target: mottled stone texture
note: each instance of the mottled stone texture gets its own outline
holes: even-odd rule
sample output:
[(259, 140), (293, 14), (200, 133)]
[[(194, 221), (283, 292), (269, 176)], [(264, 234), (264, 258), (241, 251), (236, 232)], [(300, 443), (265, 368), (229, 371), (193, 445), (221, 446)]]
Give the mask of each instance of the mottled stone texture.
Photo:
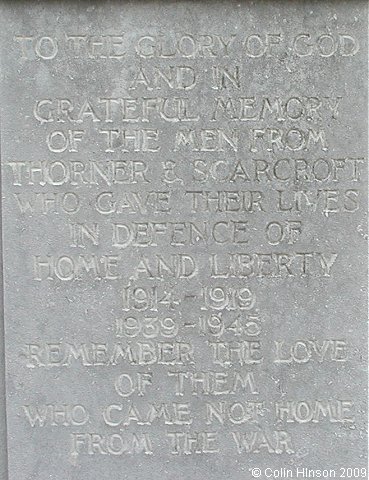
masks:
[(1, 138), (5, 367), (6, 389), (2, 390), (2, 463), (6, 480), (201, 480), (331, 477), (367, 478), (367, 217), (367, 1), (172, 1), (1, 2)]

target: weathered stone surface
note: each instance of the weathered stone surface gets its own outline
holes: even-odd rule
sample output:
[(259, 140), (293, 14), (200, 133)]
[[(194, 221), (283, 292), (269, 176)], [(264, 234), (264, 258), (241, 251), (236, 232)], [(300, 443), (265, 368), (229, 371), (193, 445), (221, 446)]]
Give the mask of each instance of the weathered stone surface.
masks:
[(237, 479), (266, 478), (308, 478), (309, 470), (367, 478), (367, 329), (366, 325), (367, 295), (367, 7), (365, 1), (275, 2), (2, 2), (1, 7), (1, 134), (3, 247), (8, 469), (9, 480)]

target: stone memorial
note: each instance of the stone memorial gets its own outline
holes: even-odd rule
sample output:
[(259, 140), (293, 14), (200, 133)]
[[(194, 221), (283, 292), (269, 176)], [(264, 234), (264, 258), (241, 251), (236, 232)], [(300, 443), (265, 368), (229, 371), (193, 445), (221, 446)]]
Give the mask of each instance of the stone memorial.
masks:
[(145, 480), (367, 478), (367, 294), (368, 16), (366, 1), (97, 1), (2, 1), (1, 8), (1, 147), (3, 318), (1, 329), (1, 480)]

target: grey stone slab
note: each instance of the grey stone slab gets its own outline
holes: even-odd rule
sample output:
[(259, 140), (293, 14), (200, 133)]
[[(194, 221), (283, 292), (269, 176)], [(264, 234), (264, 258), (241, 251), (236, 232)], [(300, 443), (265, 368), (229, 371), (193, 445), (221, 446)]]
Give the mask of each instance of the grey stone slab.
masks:
[(367, 477), (367, 104), (367, 1), (157, 2), (1, 2), (1, 144), (6, 396), (6, 448), (1, 450), (9, 480), (240, 479), (262, 478)]
[[(3, 313), (4, 309), (3, 286), (2, 261), (1, 262), (0, 289), (2, 293), (0, 297), (0, 309), (1, 313), (0, 330), (0, 379), (1, 377), (0, 386), (0, 403), (1, 407), (0, 424), (0, 436), (2, 448), (1, 447), (0, 462), (0, 478), (7, 479), (7, 440), (6, 417), (6, 404), (5, 371), (5, 351), (4, 322), (4, 317)], [(1, 241), (0, 250), (0, 258), (2, 259), (2, 243)], [(2, 239), (2, 226), (0, 222), (0, 235)], [(0, 199), (0, 211), (1, 209), (1, 197)], [(0, 131), (1, 129), (1, 121), (0, 123)]]

